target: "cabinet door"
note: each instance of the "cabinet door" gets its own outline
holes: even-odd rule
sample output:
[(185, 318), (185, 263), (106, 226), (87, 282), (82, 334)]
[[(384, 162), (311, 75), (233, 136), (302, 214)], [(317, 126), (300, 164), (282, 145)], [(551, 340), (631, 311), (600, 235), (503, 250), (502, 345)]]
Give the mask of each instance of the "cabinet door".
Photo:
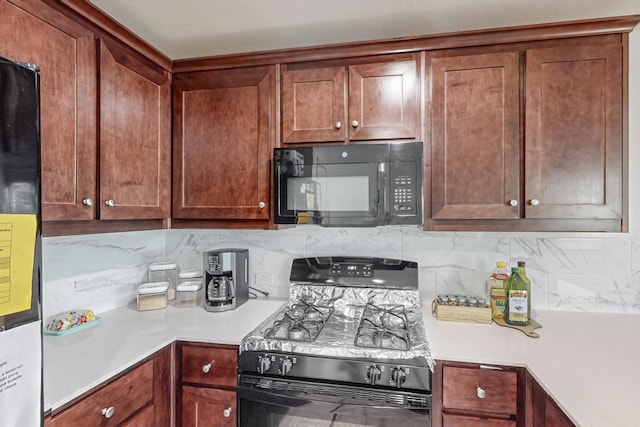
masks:
[(241, 69), (209, 71), (178, 74), (174, 75), (173, 103), (174, 115), (174, 158), (173, 217), (199, 219), (269, 219), (270, 181), (270, 161), (274, 129), (272, 121), (272, 113), (275, 108), (274, 66)]
[(283, 70), (282, 75), (282, 142), (304, 142), (345, 141), (346, 137), (345, 114), (345, 93), (346, 69), (341, 67), (320, 68), (293, 70)]
[(3, 22), (0, 26), (0, 55), (15, 61), (30, 62), (40, 66), (40, 81), (42, 198), (42, 220), (78, 220), (95, 218), (96, 178), (96, 50), (93, 34), (42, 3), (31, 0), (17, 0), (13, 2), (0, 1), (0, 14)]
[(432, 219), (517, 219), (520, 215), (519, 201), (520, 175), (519, 52), (508, 52), (462, 56), (438, 57), (431, 60), (432, 94)]
[(419, 86), (417, 73), (416, 60), (397, 62), (353, 65), (349, 67), (349, 89), (348, 100), (349, 140), (394, 139), (415, 139), (419, 134), (418, 101), (418, 90)]
[(527, 50), (526, 55), (526, 123), (525, 158), (526, 218), (601, 218), (616, 219), (622, 217), (623, 155), (623, 124), (622, 117), (623, 95), (623, 47), (619, 45), (596, 45)]
[(237, 420), (236, 392), (215, 389), (201, 388), (184, 386), (182, 389), (182, 427), (195, 427), (204, 426), (211, 427), (236, 426)]
[(170, 80), (167, 71), (147, 65), (120, 47), (100, 41), (100, 219), (147, 219), (168, 217), (170, 205), (170, 171), (171, 137)]

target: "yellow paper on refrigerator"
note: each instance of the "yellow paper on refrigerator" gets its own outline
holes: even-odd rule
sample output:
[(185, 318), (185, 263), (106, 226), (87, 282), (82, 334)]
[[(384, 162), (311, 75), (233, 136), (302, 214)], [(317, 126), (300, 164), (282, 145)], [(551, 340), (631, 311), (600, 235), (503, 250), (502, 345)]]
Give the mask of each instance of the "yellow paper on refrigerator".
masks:
[(11, 314), (31, 309), (32, 289), (32, 280), (34, 260), (37, 222), (35, 215), (15, 214), (0, 214), (0, 316)]

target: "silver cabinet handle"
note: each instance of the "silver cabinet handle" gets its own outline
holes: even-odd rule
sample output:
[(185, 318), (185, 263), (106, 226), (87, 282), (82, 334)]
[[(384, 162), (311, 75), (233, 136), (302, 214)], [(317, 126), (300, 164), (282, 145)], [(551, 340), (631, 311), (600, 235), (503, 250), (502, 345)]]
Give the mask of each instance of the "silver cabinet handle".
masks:
[(353, 128), (354, 127), (355, 128), (359, 126), (359, 122), (357, 120), (353, 120), (351, 124)]
[(258, 206), (260, 209), (264, 209), (266, 207), (266, 203), (262, 201), (260, 201), (258, 205)]
[(215, 364), (215, 360), (212, 360), (211, 362), (202, 366), (202, 372), (206, 374), (209, 373), (213, 365)]
[(518, 205), (518, 201), (514, 199), (513, 199), (509, 201), (509, 205), (513, 207), (519, 206)]
[(229, 407), (223, 410), (223, 416), (226, 418), (230, 417), (232, 410), (232, 409), (233, 408)]
[(485, 390), (478, 386), (477, 387), (476, 394), (478, 398), (483, 399), (486, 397), (486, 393)]
[(82, 200), (83, 205), (88, 206), (93, 206), (94, 202), (92, 198), (86, 198)]
[(539, 201), (538, 199), (534, 199), (530, 200), (530, 205), (534, 206), (538, 206), (540, 202)]
[(336, 121), (335, 124), (335, 129), (340, 129), (342, 125), (340, 121)]
[(108, 419), (112, 417), (113, 416), (115, 412), (115, 408), (114, 407), (111, 407), (107, 408), (103, 408), (101, 412), (104, 417)]
[(108, 199), (110, 200), (106, 200), (105, 203), (106, 206), (113, 207), (115, 206), (115, 201), (112, 199)]

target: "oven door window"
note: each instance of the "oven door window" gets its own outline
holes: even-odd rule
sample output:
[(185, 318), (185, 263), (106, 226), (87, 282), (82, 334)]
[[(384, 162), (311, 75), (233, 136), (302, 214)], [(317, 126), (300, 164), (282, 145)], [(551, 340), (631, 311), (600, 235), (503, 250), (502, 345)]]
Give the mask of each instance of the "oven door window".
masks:
[(385, 164), (371, 163), (314, 164), (290, 174), (282, 170), (278, 176), (278, 186), (280, 193), (278, 198), (279, 216), (283, 218), (289, 217), (295, 223), (314, 223), (330, 225), (332, 221), (338, 221), (342, 224), (352, 218), (354, 225), (370, 222), (374, 224), (384, 217), (384, 210), (379, 198), (383, 197)]

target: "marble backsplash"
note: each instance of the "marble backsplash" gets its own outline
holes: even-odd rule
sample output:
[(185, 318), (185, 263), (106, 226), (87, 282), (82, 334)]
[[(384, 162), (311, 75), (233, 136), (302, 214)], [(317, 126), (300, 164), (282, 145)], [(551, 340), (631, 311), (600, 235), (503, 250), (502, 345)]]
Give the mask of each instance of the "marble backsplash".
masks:
[[(248, 248), (250, 255), (251, 285), (277, 296), (288, 296), (288, 277), (292, 258), (322, 255), (356, 255), (406, 259), (418, 262), (420, 269), (420, 288), (422, 296), (428, 300), (438, 293), (484, 294), (486, 279), (499, 259), (514, 265), (519, 259), (526, 262), (528, 275), (533, 282), (532, 309), (578, 311), (640, 313), (640, 233), (616, 234), (592, 233), (442, 233), (424, 232), (415, 227), (349, 228), (323, 228), (312, 225), (276, 231), (236, 230), (164, 230), (45, 238), (43, 246), (43, 317), (74, 308), (90, 308), (99, 313), (130, 303), (134, 299), (136, 286), (146, 280), (147, 266), (150, 262), (168, 260), (177, 262), (181, 268), (202, 268), (202, 252), (209, 249), (232, 248)], [(255, 285), (256, 274), (272, 279), (270, 285)]]

